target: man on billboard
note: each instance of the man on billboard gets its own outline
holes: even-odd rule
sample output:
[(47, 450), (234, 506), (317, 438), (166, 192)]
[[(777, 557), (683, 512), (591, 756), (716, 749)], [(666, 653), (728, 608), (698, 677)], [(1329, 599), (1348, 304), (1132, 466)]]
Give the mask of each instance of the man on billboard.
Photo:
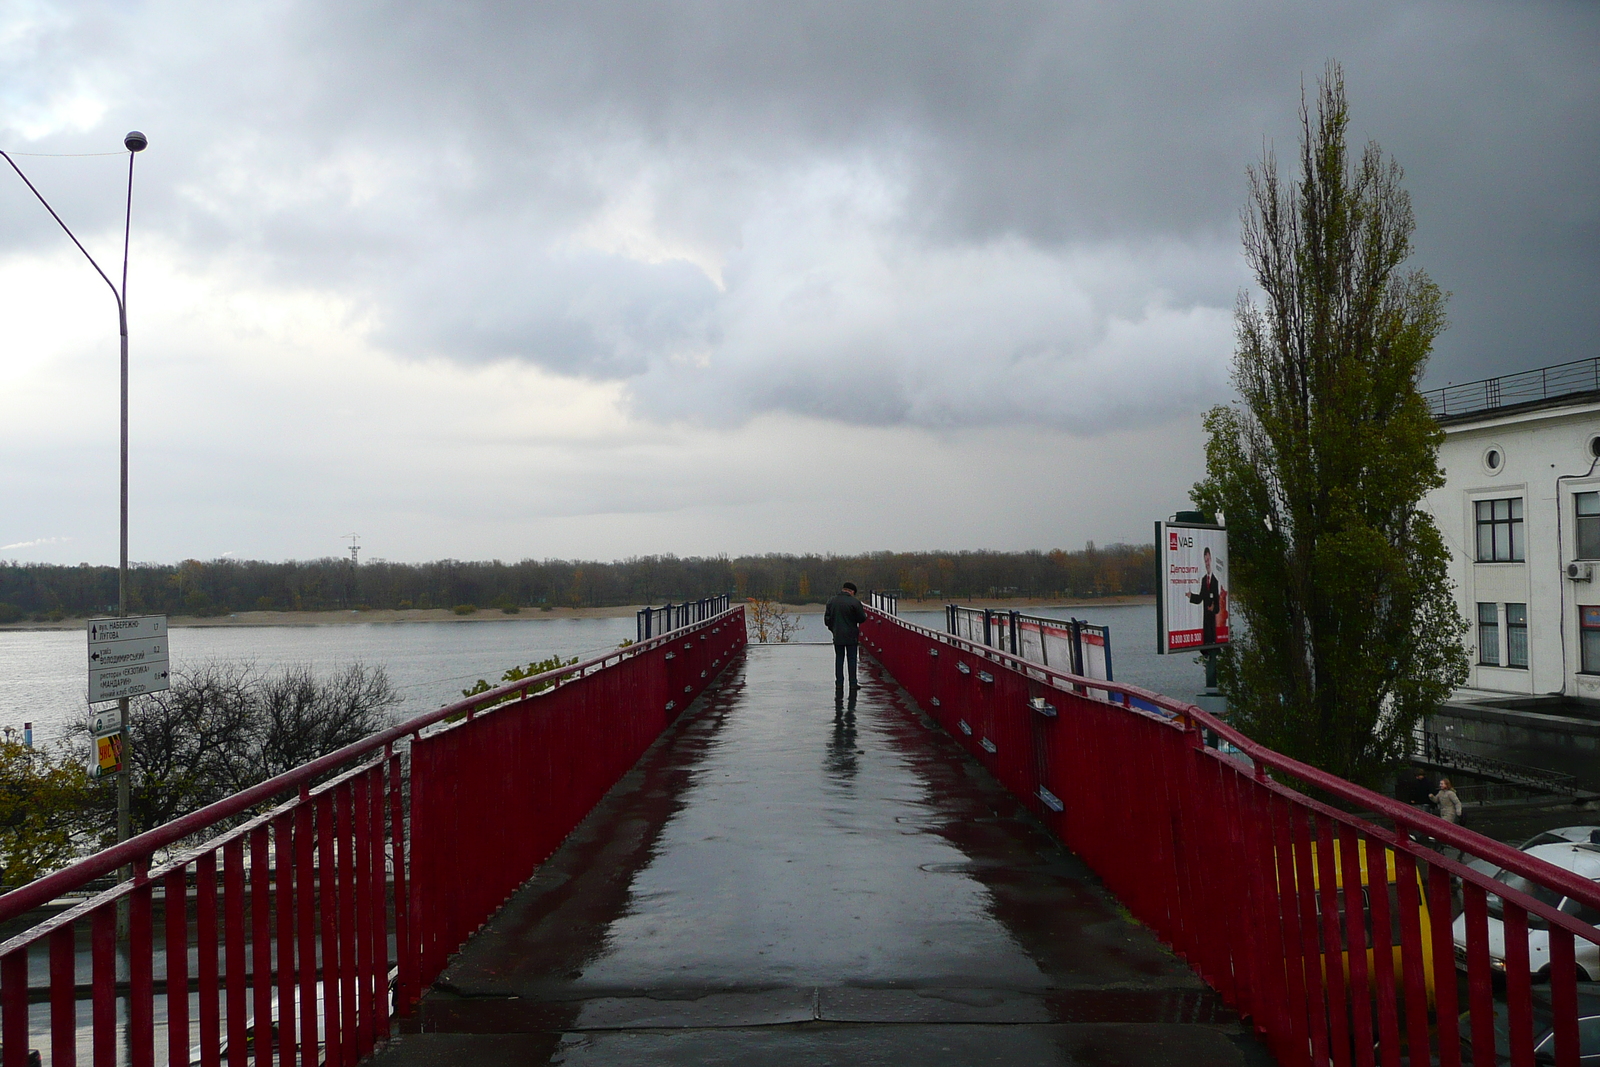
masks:
[(1195, 522), (1156, 522), (1161, 592), (1157, 599), (1158, 618), (1157, 651), (1164, 654), (1221, 647), (1229, 642), (1228, 565), (1227, 533), (1222, 527)]
[(1222, 605), (1220, 584), (1212, 572), (1212, 553), (1209, 546), (1204, 549), (1203, 556), (1204, 573), (1197, 592), (1188, 593), (1187, 597), (1190, 602), (1201, 606), (1202, 614), (1202, 643), (1205, 647), (1217, 644), (1217, 624)]

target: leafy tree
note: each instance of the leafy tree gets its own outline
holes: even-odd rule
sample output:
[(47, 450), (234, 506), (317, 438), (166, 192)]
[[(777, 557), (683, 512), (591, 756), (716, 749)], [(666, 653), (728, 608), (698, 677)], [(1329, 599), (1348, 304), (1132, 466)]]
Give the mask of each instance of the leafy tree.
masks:
[(67, 863), (78, 855), (82, 829), (94, 799), (84, 764), (70, 753), (58, 756), (48, 750), (28, 748), (13, 739), (0, 740), (0, 878), (7, 887), (19, 886)]
[(1463, 630), (1448, 584), (1446, 546), (1420, 500), (1443, 481), (1435, 458), (1442, 436), (1417, 387), (1434, 339), (1445, 327), (1445, 295), (1420, 269), (1404, 270), (1415, 222), (1398, 166), (1370, 142), (1357, 162), (1346, 157), (1347, 108), (1342, 71), (1331, 64), (1319, 88), (1315, 117), (1302, 97), (1301, 175), (1296, 186), (1281, 184), (1272, 153), (1251, 170), (1243, 243), (1265, 305), (1242, 294), (1236, 311), (1237, 347), (1232, 377), (1242, 400), (1207, 413), (1207, 475), (1192, 495), (1201, 508), (1225, 517), (1229, 529), (1232, 608), (1244, 621), (1221, 665), (1221, 684), (1238, 725), (1260, 742), (1348, 779), (1375, 784), (1398, 755), (1408, 731), (1466, 678)]

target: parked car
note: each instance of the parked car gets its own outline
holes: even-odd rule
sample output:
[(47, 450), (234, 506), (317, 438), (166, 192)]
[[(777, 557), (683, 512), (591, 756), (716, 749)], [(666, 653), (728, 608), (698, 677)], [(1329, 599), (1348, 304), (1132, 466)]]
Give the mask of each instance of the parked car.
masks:
[[(1385, 847), (1383, 851), (1386, 895), (1388, 900), (1390, 957), (1398, 988), (1404, 989), (1404, 961), (1402, 953), (1402, 907), (1394, 851)], [(1411, 877), (1415, 884), (1418, 932), (1424, 981), (1429, 1005), (1433, 1003), (1435, 994), (1431, 926), (1427, 895), (1419, 875), (1414, 872)], [(1368, 845), (1364, 839), (1357, 842), (1357, 849), (1362, 913), (1366, 927), (1367, 974), (1371, 974), (1377, 958), (1373, 943), (1382, 937), (1373, 935), (1371, 889), (1376, 879), (1369, 867)], [(1340, 841), (1334, 843), (1334, 881), (1342, 966), (1347, 977), (1350, 972), (1344, 876)], [(1318, 853), (1313, 851), (1310, 857), (1319, 943), (1323, 935), (1322, 896), (1322, 878)]]
[[(1551, 829), (1535, 835), (1517, 846), (1518, 850), (1525, 852), (1542, 845), (1567, 842), (1578, 843), (1600, 843), (1600, 826), (1582, 825)], [(1483, 859), (1472, 859), (1466, 863), (1469, 868), (1492, 877), (1497, 877), (1502, 869), (1491, 861)]]
[[(1578, 1013), (1579, 1063), (1585, 1067), (1600, 1067), (1600, 983), (1579, 983), (1578, 988)], [(1532, 994), (1532, 1007), (1535, 1064), (1554, 1063), (1553, 1015), (1549, 987), (1535, 987)], [(1496, 1001), (1494, 1010), (1495, 1064), (1510, 1064), (1510, 1028), (1508, 1007), (1504, 1001)], [(1470, 1011), (1459, 1016), (1458, 1028), (1462, 1039), (1463, 1062), (1478, 1067), (1487, 1067), (1489, 1060), (1475, 1056), (1471, 1047)]]
[[(1529, 855), (1595, 882), (1600, 882), (1600, 843), (1563, 842), (1534, 845), (1526, 851)], [(1547, 887), (1532, 882), (1507, 869), (1496, 876), (1497, 881), (1592, 925), (1600, 925), (1600, 912)], [(1547, 978), (1550, 961), (1549, 934), (1547, 924), (1536, 916), (1528, 915), (1528, 955), (1530, 972), (1538, 978)], [(1491, 967), (1502, 974), (1505, 969), (1505, 943), (1502, 900), (1491, 892), (1488, 898), (1488, 945)], [(1575, 942), (1575, 957), (1580, 981), (1600, 980), (1600, 946), (1579, 937)], [(1456, 918), (1452, 928), (1457, 967), (1466, 968), (1466, 919), (1464, 913)]]

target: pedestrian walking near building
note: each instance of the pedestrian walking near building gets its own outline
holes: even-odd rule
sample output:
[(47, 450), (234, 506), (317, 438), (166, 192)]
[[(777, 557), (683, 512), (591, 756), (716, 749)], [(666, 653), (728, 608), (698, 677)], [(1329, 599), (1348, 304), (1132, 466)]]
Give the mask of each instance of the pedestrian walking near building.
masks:
[(1426, 770), (1422, 768), (1415, 768), (1410, 779), (1401, 779), (1397, 788), (1397, 798), (1421, 811), (1432, 811), (1430, 800), (1431, 792)]
[(835, 654), (836, 688), (845, 686), (847, 664), (849, 689), (858, 689), (857, 671), (859, 627), (866, 619), (865, 609), (856, 597), (857, 587), (852, 582), (844, 582), (840, 592), (830, 599), (825, 608), (824, 623), (832, 633)]
[(1444, 777), (1440, 782), (1440, 788), (1438, 793), (1429, 795), (1429, 799), (1438, 805), (1440, 817), (1449, 823), (1460, 824), (1463, 809), (1462, 804), (1449, 779)]

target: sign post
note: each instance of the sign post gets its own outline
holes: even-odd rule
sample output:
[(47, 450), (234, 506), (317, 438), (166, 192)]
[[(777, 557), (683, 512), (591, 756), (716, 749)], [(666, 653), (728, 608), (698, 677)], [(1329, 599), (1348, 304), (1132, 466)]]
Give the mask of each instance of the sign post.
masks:
[(1229, 642), (1228, 573), (1227, 531), (1221, 526), (1200, 522), (1156, 521), (1155, 528), (1159, 577), (1157, 592), (1157, 651), (1160, 655), (1197, 650), (1206, 656), (1207, 688), (1216, 688), (1216, 652)]

